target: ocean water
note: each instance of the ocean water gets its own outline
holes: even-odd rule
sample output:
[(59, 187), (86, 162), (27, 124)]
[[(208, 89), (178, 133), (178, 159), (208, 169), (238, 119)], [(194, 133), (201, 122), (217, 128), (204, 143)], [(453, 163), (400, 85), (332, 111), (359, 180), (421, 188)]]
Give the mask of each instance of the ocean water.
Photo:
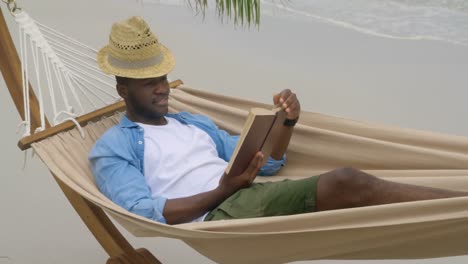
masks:
[[(261, 0), (262, 15), (271, 16), (280, 16), (288, 18), (322, 22), (355, 31), (380, 37), (416, 40), (433, 40), (468, 46), (468, 1), (462, 0), (333, 0)], [(143, 0), (144, 4), (158, 4), (187, 6), (187, 0)], [(210, 9), (214, 7), (213, 0), (209, 0)]]

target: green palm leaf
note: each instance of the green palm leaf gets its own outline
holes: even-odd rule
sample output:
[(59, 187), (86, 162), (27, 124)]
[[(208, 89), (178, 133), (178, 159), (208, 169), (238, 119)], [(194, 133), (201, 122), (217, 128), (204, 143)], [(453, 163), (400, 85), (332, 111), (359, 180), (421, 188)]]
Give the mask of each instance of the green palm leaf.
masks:
[[(228, 19), (233, 20), (236, 25), (238, 24), (250, 26), (254, 24), (259, 27), (260, 23), (260, 0), (216, 0), (216, 9), (218, 14), (221, 19)], [(208, 0), (187, 0), (190, 6), (195, 6), (196, 11), (201, 11), (203, 15), (208, 7)]]

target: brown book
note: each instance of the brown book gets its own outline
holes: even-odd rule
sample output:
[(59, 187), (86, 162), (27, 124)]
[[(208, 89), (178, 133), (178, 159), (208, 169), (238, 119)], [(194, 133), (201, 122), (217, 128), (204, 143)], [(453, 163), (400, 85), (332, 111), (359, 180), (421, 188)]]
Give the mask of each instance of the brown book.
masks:
[(233, 176), (242, 174), (248, 166), (252, 159), (258, 151), (262, 151), (264, 158), (264, 162), (266, 162), (271, 153), (273, 145), (278, 139), (279, 133), (286, 117), (286, 113), (280, 106), (271, 110), (260, 108), (252, 108), (250, 111), (241, 133), (239, 140), (227, 167), (225, 171), (227, 175)]

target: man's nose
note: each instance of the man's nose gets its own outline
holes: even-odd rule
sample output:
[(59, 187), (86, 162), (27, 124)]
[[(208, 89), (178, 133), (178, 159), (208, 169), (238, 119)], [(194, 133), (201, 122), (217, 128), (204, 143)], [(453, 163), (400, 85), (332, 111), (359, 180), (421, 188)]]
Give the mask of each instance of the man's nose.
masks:
[(153, 94), (154, 93), (159, 95), (160, 94), (166, 94), (170, 93), (170, 89), (169, 85), (159, 85), (154, 87), (156, 88), (153, 90)]

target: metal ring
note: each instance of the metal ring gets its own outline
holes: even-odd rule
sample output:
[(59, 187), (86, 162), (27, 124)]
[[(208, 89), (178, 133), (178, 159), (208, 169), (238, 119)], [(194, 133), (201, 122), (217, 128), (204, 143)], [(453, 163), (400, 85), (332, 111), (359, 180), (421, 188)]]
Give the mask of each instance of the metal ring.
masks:
[[(16, 0), (9, 0), (9, 3), (8, 1), (7, 6), (9, 10), (11, 15), (16, 15), (17, 11), (19, 11), (22, 9), (18, 7), (16, 2), (14, 1)], [(1, 0), (3, 1), (5, 0)]]
[(9, 3), (8, 1), (7, 6), (10, 11), (12, 11), (17, 8), (17, 6), (16, 2), (12, 1), (10, 2)]

